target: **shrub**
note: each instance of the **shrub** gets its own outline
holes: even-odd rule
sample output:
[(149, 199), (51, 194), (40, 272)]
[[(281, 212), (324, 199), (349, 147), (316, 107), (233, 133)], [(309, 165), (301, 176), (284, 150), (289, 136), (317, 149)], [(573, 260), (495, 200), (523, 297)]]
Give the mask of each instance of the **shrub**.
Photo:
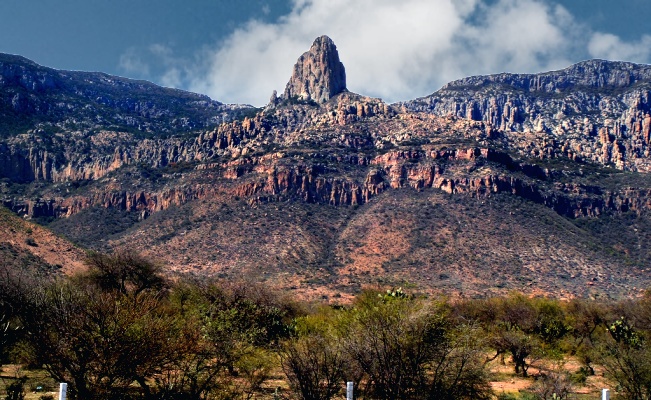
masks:
[(24, 385), (25, 387), (26, 377), (22, 377), (16, 379), (6, 387), (7, 396), (4, 398), (7, 400), (24, 400), (25, 396)]

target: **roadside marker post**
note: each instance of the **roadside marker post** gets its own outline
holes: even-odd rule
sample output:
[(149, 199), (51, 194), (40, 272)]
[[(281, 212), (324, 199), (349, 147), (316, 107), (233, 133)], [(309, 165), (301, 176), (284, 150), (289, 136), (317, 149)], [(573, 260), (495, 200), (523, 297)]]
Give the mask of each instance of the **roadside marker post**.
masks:
[(67, 390), (67, 383), (60, 383), (59, 392), (59, 400), (66, 400)]
[(353, 395), (353, 389), (354, 385), (353, 382), (347, 382), (346, 395), (346, 400), (354, 400)]
[(602, 392), (602, 400), (610, 400), (610, 393), (609, 389), (603, 389)]

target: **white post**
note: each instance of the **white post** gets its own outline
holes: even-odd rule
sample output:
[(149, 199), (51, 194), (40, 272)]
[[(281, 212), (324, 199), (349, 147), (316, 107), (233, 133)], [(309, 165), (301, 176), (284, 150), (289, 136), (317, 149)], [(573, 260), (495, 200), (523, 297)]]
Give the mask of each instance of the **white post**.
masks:
[(68, 383), (60, 383), (59, 394), (59, 400), (66, 400), (67, 384)]
[(602, 392), (602, 400), (610, 400), (610, 393), (609, 389), (603, 389)]
[(353, 389), (354, 385), (353, 382), (347, 382), (346, 400), (353, 400)]

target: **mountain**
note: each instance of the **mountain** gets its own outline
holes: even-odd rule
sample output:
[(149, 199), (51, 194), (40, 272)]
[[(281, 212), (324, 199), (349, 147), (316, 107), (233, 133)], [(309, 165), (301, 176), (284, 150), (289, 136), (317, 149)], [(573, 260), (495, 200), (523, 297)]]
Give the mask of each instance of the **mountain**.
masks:
[(240, 113), (253, 107), (226, 105), (212, 100), (206, 96), (157, 86), (148, 82), (131, 80), (100, 73), (61, 71), (40, 66), (31, 61), (19, 56), (0, 54), (0, 136), (12, 137), (18, 132), (41, 132), (45, 135), (60, 132), (88, 131), (107, 129), (120, 130), (143, 134), (169, 134), (208, 128), (232, 119)]
[[(58, 102), (79, 102), (60, 114), (19, 107), (3, 118), (13, 127), (0, 140), (0, 192), (4, 206), (85, 247), (106, 251), (119, 248), (135, 249), (165, 262), (173, 272), (234, 278), (246, 275), (312, 298), (344, 299), (368, 285), (407, 286), (417, 291), (462, 296), (482, 296), (514, 290), (560, 296), (637, 296), (650, 282), (651, 178), (648, 174), (651, 66), (591, 60), (560, 71), (531, 75), (502, 74), (454, 81), (430, 96), (395, 105), (347, 91), (345, 70), (333, 41), (323, 35), (298, 60), (283, 94), (273, 93), (269, 105), (258, 111), (245, 106), (226, 106), (200, 96), (103, 75), (48, 70), (21, 59), (3, 64), (6, 71), (22, 67), (70, 78), (60, 91), (12, 83), (9, 90), (23, 91), (42, 110), (59, 109)], [(115, 123), (135, 114), (122, 104), (151, 91), (157, 95), (155, 123), (125, 126)], [(97, 99), (108, 97), (121, 100), (102, 105), (103, 118), (91, 119), (86, 108), (98, 109)], [(91, 76), (99, 89), (91, 96), (80, 89)], [(192, 122), (178, 128), (175, 124), (181, 116)], [(61, 121), (86, 121), (74, 126)]]
[(437, 92), (429, 96), (404, 103), (405, 109), (415, 112), (425, 112), (443, 117), (454, 116), (483, 122), (499, 135), (506, 145), (526, 157), (569, 158), (575, 161), (583, 161), (612, 166), (624, 170), (649, 172), (651, 168), (649, 161), (649, 147), (651, 132), (650, 98), (651, 88), (651, 66), (599, 60), (591, 60), (576, 64), (564, 70), (532, 75), (503, 74), (488, 76), (472, 77), (449, 83)]

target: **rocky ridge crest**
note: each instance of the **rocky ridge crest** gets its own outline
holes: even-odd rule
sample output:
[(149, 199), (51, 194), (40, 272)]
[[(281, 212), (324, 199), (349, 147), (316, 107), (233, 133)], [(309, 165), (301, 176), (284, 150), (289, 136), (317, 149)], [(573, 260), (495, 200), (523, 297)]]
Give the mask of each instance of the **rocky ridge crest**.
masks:
[(253, 107), (241, 105), (228, 105), (212, 100), (207, 96), (174, 89), (160, 87), (149, 82), (133, 80), (96, 72), (62, 71), (41, 66), (20, 56), (0, 54), (0, 136), (10, 137), (28, 131), (65, 132), (79, 130), (89, 131), (110, 128), (114, 130), (139, 132), (144, 135), (167, 135), (212, 127), (235, 118)]
[(325, 35), (316, 39), (308, 51), (301, 55), (293, 68), (292, 75), (281, 98), (287, 100), (295, 99), (302, 101), (313, 101), (317, 103), (323, 103), (338, 94), (346, 90), (346, 77), (344, 65), (340, 60), (337, 49), (332, 39)]
[(651, 166), (651, 66), (591, 59), (563, 70), (537, 74), (505, 74), (471, 77), (452, 82), (430, 96), (403, 103), (406, 111), (431, 113), (438, 116), (449, 116), (483, 122), (491, 132), (493, 138), (502, 140), (504, 145), (516, 150), (525, 157), (542, 158), (568, 158), (582, 162), (592, 162), (624, 170), (650, 172)]

